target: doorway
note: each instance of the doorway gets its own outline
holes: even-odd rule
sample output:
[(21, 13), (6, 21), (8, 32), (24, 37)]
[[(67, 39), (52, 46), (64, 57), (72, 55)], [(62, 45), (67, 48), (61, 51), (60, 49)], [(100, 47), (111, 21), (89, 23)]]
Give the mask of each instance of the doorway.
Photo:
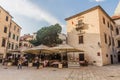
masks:
[(118, 61), (120, 64), (120, 50), (118, 53)]
[(111, 55), (111, 64), (113, 64), (113, 55)]
[(84, 54), (79, 54), (79, 61), (84, 61)]

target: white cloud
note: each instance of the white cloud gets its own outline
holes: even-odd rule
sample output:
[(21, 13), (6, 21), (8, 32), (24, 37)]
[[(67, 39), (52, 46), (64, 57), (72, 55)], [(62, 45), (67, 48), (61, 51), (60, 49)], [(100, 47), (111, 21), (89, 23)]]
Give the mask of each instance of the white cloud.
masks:
[(106, 0), (104, 0), (89, 0), (91, 1), (102, 2)]
[(106, 1), (104, 0), (94, 0), (97, 2)]
[[(2, 8), (6, 8), (5, 9), (9, 11), (7, 12), (10, 12), (12, 14), (25, 16), (31, 18), (31, 19), (41, 21), (41, 20), (44, 21), (48, 22), (50, 24), (60, 23), (61, 24), (59, 20), (55, 18), (55, 17), (44, 10), (41, 9), (41, 8), (30, 2), (30, 0), (0, 0), (0, 5), (4, 7)], [(13, 16), (14, 18), (14, 15)]]

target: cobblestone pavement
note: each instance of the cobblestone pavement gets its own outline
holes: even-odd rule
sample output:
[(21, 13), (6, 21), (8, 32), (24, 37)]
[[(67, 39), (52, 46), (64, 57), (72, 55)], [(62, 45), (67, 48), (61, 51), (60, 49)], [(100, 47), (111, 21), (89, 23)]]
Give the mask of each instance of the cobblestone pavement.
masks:
[(110, 65), (101, 67), (91, 66), (85, 67), (75, 68), (77, 69), (69, 68), (58, 69), (56, 68), (48, 68), (36, 69), (35, 67), (29, 68), (31, 67), (23, 67), (23, 69), (19, 70), (18, 71), (17, 67), (8, 67), (8, 70), (7, 68), (6, 70), (4, 66), (0, 66), (0, 80), (120, 80), (120, 64), (116, 64), (118, 65)]

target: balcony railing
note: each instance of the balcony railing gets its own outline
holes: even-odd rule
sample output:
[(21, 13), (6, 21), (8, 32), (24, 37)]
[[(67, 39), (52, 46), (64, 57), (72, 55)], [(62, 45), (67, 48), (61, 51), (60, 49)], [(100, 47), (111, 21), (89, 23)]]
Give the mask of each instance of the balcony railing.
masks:
[(77, 31), (85, 29), (84, 28), (85, 23), (84, 25), (84, 23), (80, 23), (76, 25), (76, 29)]

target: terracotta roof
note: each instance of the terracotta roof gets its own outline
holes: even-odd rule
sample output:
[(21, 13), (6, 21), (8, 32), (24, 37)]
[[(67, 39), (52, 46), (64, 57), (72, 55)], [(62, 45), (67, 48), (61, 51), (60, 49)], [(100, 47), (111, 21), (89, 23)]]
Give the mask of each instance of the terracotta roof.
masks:
[(120, 19), (120, 15), (115, 15), (111, 17), (113, 20)]
[(33, 38), (33, 36), (29, 34), (25, 34), (25, 35), (20, 37), (20, 41), (23, 41), (27, 39), (28, 38)]
[(96, 9), (101, 9), (99, 10), (103, 11), (104, 14), (114, 23), (115, 23), (112, 19), (105, 11), (99, 4), (98, 6), (96, 6), (87, 10), (86, 10), (75, 15), (71, 16), (67, 18), (65, 18), (66, 21), (78, 16), (82, 15), (91, 11), (95, 10)]

